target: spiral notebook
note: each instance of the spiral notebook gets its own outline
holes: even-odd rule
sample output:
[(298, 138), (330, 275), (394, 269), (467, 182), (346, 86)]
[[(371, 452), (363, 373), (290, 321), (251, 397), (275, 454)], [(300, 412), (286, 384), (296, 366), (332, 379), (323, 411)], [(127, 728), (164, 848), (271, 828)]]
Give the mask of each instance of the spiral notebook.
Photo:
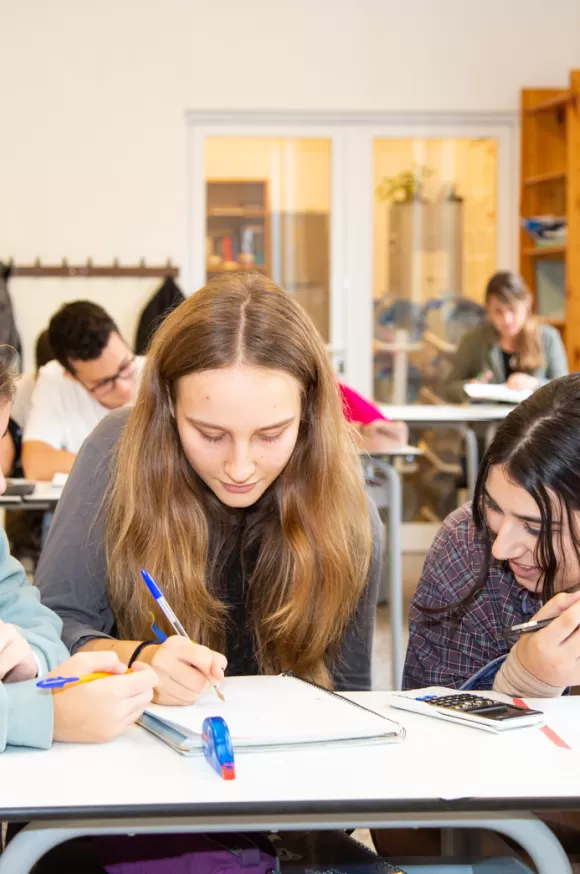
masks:
[(227, 722), (235, 751), (289, 748), (305, 744), (354, 743), (382, 743), (404, 739), (404, 731), (399, 724), (349, 699), (290, 674), (277, 676), (228, 677), (221, 686), (226, 700), (222, 703), (210, 688), (191, 707), (165, 707), (157, 705), (150, 706), (137, 723), (180, 752), (193, 755), (201, 751), (201, 730), (204, 719), (211, 716), (222, 716)]

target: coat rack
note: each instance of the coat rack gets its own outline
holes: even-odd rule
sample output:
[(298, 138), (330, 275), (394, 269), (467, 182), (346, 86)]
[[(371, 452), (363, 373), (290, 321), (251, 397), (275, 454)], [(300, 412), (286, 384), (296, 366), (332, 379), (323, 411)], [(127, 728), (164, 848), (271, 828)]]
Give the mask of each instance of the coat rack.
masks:
[(64, 257), (60, 265), (42, 265), (40, 259), (36, 259), (32, 265), (18, 265), (9, 260), (8, 264), (12, 277), (28, 277), (97, 278), (176, 278), (179, 274), (179, 268), (173, 265), (169, 258), (164, 266), (146, 266), (145, 259), (141, 259), (137, 266), (122, 266), (116, 258), (110, 266), (96, 266), (89, 257), (85, 265), (69, 265)]

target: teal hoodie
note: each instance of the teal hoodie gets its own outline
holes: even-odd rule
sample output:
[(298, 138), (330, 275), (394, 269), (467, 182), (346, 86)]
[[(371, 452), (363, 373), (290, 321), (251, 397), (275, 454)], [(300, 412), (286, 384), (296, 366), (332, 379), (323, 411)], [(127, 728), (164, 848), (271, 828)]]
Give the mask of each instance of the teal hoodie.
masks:
[[(23, 567), (10, 554), (5, 532), (0, 529), (0, 620), (18, 626), (19, 633), (29, 641), (43, 675), (68, 658), (68, 653), (61, 639), (62, 622), (57, 615), (40, 603), (38, 590), (28, 582)], [(0, 752), (8, 745), (42, 748), (50, 748), (53, 735), (53, 708), (52, 693), (37, 689), (35, 679), (26, 682), (6, 683), (0, 682)]]

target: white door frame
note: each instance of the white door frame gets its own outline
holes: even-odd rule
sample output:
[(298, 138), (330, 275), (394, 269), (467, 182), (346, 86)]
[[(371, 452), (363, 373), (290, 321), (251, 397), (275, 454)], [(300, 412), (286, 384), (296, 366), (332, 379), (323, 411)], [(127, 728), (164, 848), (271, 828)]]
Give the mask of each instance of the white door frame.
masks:
[(203, 142), (206, 136), (238, 136), (315, 137), (332, 139), (330, 290), (330, 344), (339, 359), (344, 349), (345, 378), (351, 386), (368, 396), (372, 396), (372, 361), (373, 217), (373, 142), (374, 138), (492, 137), (498, 140), (497, 221), (498, 269), (518, 269), (518, 195), (519, 163), (517, 114), (509, 112), (437, 113), (397, 113), (237, 111), (187, 111), (186, 118), (189, 139), (188, 176), (188, 229), (186, 283), (188, 291), (199, 287), (204, 283), (205, 247), (205, 187)]

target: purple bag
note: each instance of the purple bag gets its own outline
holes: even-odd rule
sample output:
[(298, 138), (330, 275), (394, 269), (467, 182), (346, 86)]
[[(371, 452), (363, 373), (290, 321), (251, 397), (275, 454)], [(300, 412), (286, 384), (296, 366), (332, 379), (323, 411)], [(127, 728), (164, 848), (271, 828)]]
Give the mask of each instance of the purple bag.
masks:
[(225, 835), (189, 834), (159, 834), (116, 837), (100, 837), (94, 840), (95, 851), (107, 874), (279, 874), (279, 864), (270, 842), (260, 834), (252, 835), (231, 834)]

